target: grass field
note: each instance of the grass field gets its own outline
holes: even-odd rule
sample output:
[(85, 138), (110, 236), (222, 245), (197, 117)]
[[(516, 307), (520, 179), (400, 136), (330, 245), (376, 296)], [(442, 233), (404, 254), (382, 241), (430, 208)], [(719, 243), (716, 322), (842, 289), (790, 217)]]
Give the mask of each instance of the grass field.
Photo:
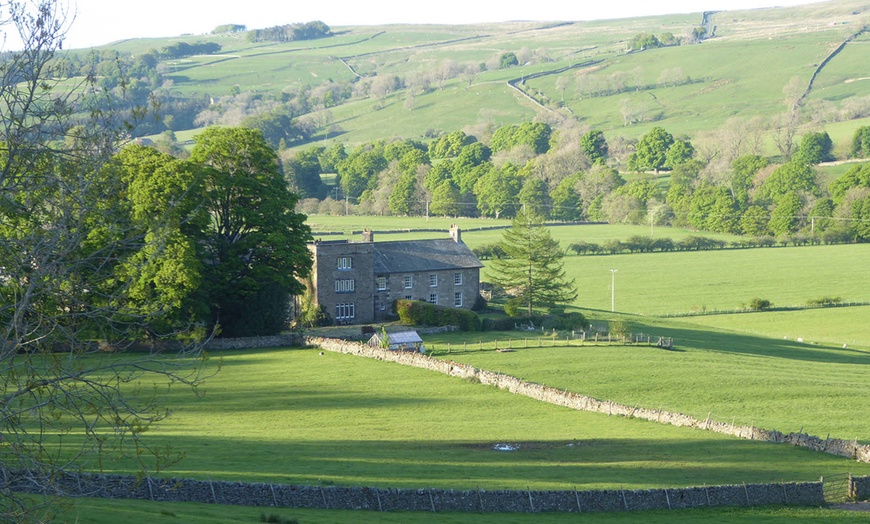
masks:
[(575, 304), (583, 308), (609, 310), (611, 305), (611, 269), (616, 269), (616, 310), (635, 314), (658, 315), (717, 309), (726, 310), (744, 307), (754, 298), (768, 299), (776, 306), (798, 306), (822, 297), (840, 297), (845, 301), (870, 301), (870, 280), (863, 277), (870, 248), (868, 244), (706, 251), (603, 256), (573, 256), (565, 258), (565, 268), (569, 278), (575, 278), (580, 294)]
[(779, 339), (795, 340), (800, 338), (809, 343), (831, 344), (835, 346), (844, 345), (870, 350), (870, 328), (867, 321), (870, 316), (870, 307), (860, 307), (830, 308), (792, 311), (772, 311), (761, 314), (715, 315), (698, 316), (681, 319), (684, 323), (695, 325), (699, 327), (722, 328), (741, 333), (749, 333)]
[[(870, 474), (870, 464), (856, 464), (849, 460), (787, 446), (754, 442), (701, 431), (576, 411), (549, 405), (492, 388), (418, 369), (314, 350), (266, 350), (223, 354), (223, 370), (205, 384), (201, 399), (175, 388), (164, 397), (174, 414), (150, 433), (150, 441), (157, 445), (170, 444), (187, 457), (171, 471), (172, 476), (317, 485), (348, 485), (419, 488), (424, 487), (503, 489), (621, 489), (817, 479), (821, 475), (841, 473)], [(519, 444), (517, 452), (494, 451), (497, 443)]]
[[(770, 339), (748, 334), (735, 334), (713, 328), (699, 328), (679, 322), (649, 322), (639, 319), (631, 324), (635, 332), (674, 337), (675, 348), (671, 351), (650, 347), (600, 346), (532, 348), (503, 353), (490, 350), (478, 351), (473, 344), (463, 353), (461, 340), (471, 338), (452, 334), (426, 336), (429, 348), (434, 344), (438, 357), (470, 364), (480, 368), (498, 371), (534, 382), (628, 405), (686, 413), (702, 420), (709, 416), (715, 420), (779, 430), (786, 433), (802, 431), (824, 438), (828, 436), (870, 442), (870, 419), (856, 415), (863, 412), (870, 381), (865, 369), (870, 363), (870, 351), (800, 343), (793, 340)], [(452, 342), (453, 351), (445, 355), (446, 342)], [(522, 334), (502, 333), (503, 337), (513, 336), (520, 338)]]

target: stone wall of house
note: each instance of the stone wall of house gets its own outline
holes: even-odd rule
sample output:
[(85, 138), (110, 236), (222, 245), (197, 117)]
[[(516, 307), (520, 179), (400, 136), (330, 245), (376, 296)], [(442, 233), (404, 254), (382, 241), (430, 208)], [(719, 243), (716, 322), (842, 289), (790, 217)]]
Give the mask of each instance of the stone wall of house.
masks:
[(746, 439), (785, 443), (827, 453), (851, 458), (863, 462), (870, 462), (870, 445), (863, 445), (858, 442), (834, 438), (825, 438), (799, 433), (786, 434), (753, 426), (738, 425), (707, 419), (702, 420), (682, 413), (653, 409), (634, 407), (525, 381), (512, 376), (476, 368), (469, 365), (434, 358), (418, 353), (398, 352), (369, 347), (363, 344), (335, 339), (305, 337), (306, 343), (330, 351), (389, 361), (439, 372), (444, 374), (473, 380), (542, 401), (579, 410), (636, 418), (677, 426), (697, 428)]
[[(294, 485), (144, 477), (109, 475), (84, 474), (66, 476), (59, 483), (68, 496), (147, 500), (170, 502), (191, 502), (264, 507), (389, 511), (520, 513), (627, 511), (708, 507), (742, 507), (768, 505), (791, 505), (814, 506), (824, 504), (822, 482), (736, 485), (639, 490), (605, 490), (585, 491), (481, 490), (409, 489)], [(20, 492), (40, 492), (33, 486), (4, 470), (4, 477), (11, 480), (10, 489)]]

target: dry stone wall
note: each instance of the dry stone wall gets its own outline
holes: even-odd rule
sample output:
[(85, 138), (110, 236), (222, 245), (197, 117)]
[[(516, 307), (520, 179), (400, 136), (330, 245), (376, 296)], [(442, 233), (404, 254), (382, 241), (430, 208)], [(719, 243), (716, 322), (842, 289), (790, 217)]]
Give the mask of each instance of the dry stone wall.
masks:
[[(297, 346), (301, 345), (303, 338), (300, 334), (292, 333), (281, 335), (237, 338), (215, 338), (208, 340), (202, 347), (209, 351), (232, 350), (242, 350)], [(175, 341), (156, 341), (148, 343), (139, 342), (124, 346), (126, 351), (149, 352), (161, 352), (178, 351), (186, 348), (185, 344)]]
[(821, 438), (800, 433), (785, 434), (774, 430), (768, 430), (752, 426), (736, 425), (708, 419), (702, 420), (682, 413), (629, 406), (525, 381), (515, 377), (481, 369), (469, 365), (433, 358), (419, 353), (390, 351), (338, 339), (305, 337), (306, 344), (320, 347), (325, 350), (398, 363), (439, 372), (451, 376), (476, 380), (483, 384), (490, 385), (538, 400), (578, 410), (635, 418), (683, 427), (697, 428), (747, 439), (789, 444), (831, 454), (852, 458), (861, 462), (870, 462), (870, 446), (851, 441), (833, 438)]
[[(754, 484), (641, 490), (547, 491), (404, 489), (329, 486), (325, 487), (256, 483), (83, 474), (67, 476), (59, 483), (68, 496), (145, 500), (169, 502), (192, 502), (265, 507), (386, 511), (509, 513), (632, 511), (662, 509), (682, 509), (703, 507), (754, 506), (775, 504), (813, 506), (824, 504), (822, 482), (770, 484)], [(16, 481), (13, 474), (11, 489), (21, 492), (39, 492), (24, 480)]]
[(859, 501), (866, 500), (870, 500), (870, 477), (850, 477), (850, 486), (849, 491), (850, 499)]

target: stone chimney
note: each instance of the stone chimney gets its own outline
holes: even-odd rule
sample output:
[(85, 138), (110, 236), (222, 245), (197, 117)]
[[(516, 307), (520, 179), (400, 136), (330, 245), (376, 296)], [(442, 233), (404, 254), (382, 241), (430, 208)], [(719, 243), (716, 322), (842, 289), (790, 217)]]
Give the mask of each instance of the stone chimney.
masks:
[(450, 237), (457, 243), (462, 243), (461, 232), (460, 228), (456, 224), (452, 224), (449, 231)]
[(364, 229), (362, 232), (362, 238), (363, 242), (373, 242), (373, 231), (370, 229)]

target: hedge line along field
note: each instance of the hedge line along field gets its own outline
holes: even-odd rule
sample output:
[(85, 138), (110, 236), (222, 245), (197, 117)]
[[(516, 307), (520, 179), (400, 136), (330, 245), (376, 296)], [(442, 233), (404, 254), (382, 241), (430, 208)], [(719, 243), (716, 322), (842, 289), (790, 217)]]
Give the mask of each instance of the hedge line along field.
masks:
[(856, 348), (866, 350), (870, 347), (870, 306), (856, 306), (854, 307), (836, 307), (789, 311), (771, 311), (747, 314), (693, 316), (680, 319), (683, 323), (701, 327), (724, 329), (741, 333), (749, 333), (779, 339), (801, 340), (809, 344), (829, 344), (837, 347)]
[(569, 256), (564, 259), (567, 276), (575, 279), (580, 293), (574, 305), (582, 308), (609, 311), (611, 307), (611, 269), (615, 269), (615, 311), (656, 316), (716, 310), (732, 310), (747, 306), (753, 298), (769, 299), (774, 306), (803, 306), (810, 300), (826, 297), (840, 297), (845, 301), (870, 301), (870, 279), (859, 277), (866, 272), (866, 261), (870, 251), (870, 244), (847, 244), (843, 245), (763, 248), (593, 256)]
[(827, 522), (841, 524), (866, 523), (866, 515), (859, 512), (819, 508), (750, 508), (685, 510), (675, 511), (651, 511), (628, 513), (588, 513), (581, 516), (566, 514), (477, 514), (388, 512), (259, 508), (187, 503), (169, 503), (128, 500), (78, 499), (73, 507), (61, 518), (55, 521), (59, 524), (114, 524), (121, 522), (128, 524), (151, 524), (155, 522), (183, 522), (187, 524), (248, 524), (275, 516), (270, 522), (295, 522), (302, 524), (326, 524), (343, 523), (368, 524), (444, 524), (473, 522), (477, 524), (559, 524), (581, 520), (585, 523), (618, 524), (633, 524), (640, 520), (649, 524), (688, 524), (702, 521), (706, 523), (753, 524), (761, 522), (768, 524), (791, 524), (803, 522)]
[[(703, 431), (565, 409), (460, 379), (389, 363), (309, 349), (230, 352), (213, 355), (222, 358), (222, 370), (203, 386), (200, 398), (176, 387), (162, 395), (166, 405), (171, 406), (173, 415), (149, 431), (149, 442), (155, 446), (170, 445), (187, 456), (167, 473), (173, 477), (296, 484), (418, 488), (435, 487), (461, 489), (617, 489), (816, 480), (821, 476), (850, 471), (857, 475), (870, 475), (870, 465), (794, 447), (749, 441)], [(134, 466), (122, 463), (104, 466), (108, 473), (136, 471)], [(510, 444), (516, 451), (498, 451), (496, 444)]]
[[(870, 352), (846, 348), (800, 343), (794, 340), (773, 339), (674, 322), (650, 322), (635, 317), (631, 319), (633, 331), (674, 337), (674, 351), (644, 346), (564, 346), (523, 349), (510, 352), (480, 351), (473, 345), (466, 351), (456, 351), (469, 335), (457, 333), (425, 336), (427, 347), (434, 347), (437, 357), (470, 364), (476, 367), (520, 377), (533, 382), (623, 404), (685, 413), (702, 420), (709, 416), (715, 420), (779, 430), (785, 433), (801, 431), (824, 438), (828, 436), (870, 442), (870, 418), (860, 415), (866, 411), (866, 393), (870, 387), (870, 375), (865, 371), (870, 362)], [(507, 332), (502, 337), (522, 338), (523, 334)], [(452, 342), (454, 350), (445, 355), (447, 342)]]

